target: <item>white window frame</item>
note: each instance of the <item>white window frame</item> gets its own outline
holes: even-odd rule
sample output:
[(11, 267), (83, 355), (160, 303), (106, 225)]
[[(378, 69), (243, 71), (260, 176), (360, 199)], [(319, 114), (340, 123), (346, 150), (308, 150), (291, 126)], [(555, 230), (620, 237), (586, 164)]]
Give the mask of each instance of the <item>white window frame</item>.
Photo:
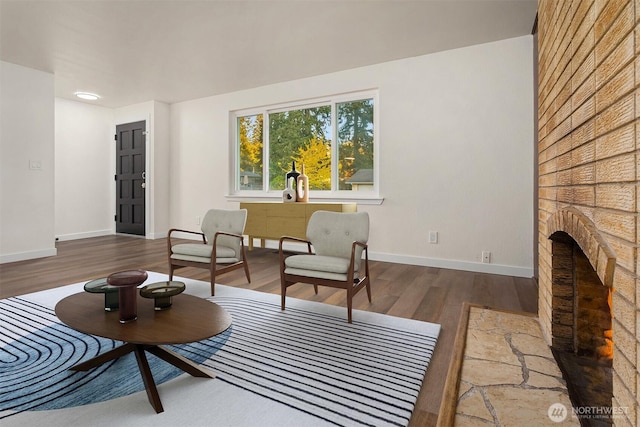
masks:
[[(229, 193), (226, 197), (232, 201), (273, 201), (282, 199), (282, 190), (269, 190), (269, 114), (298, 109), (312, 108), (321, 106), (330, 105), (333, 123), (331, 136), (332, 142), (332, 190), (309, 190), (310, 201), (337, 202), (345, 202), (349, 201), (364, 204), (381, 204), (383, 200), (379, 192), (380, 185), (379, 176), (380, 152), (379, 103), (377, 90), (367, 90), (299, 101), (231, 111), (230, 115), (230, 143)], [(335, 121), (337, 116), (336, 105), (345, 102), (362, 100), (373, 99), (374, 105), (374, 127), (373, 154), (374, 182), (372, 191), (364, 191), (342, 190), (337, 189), (338, 177), (338, 168), (333, 166), (338, 158), (337, 127)], [(239, 132), (238, 125), (238, 117), (263, 114), (263, 190), (240, 190), (239, 169), (240, 146), (238, 139)]]

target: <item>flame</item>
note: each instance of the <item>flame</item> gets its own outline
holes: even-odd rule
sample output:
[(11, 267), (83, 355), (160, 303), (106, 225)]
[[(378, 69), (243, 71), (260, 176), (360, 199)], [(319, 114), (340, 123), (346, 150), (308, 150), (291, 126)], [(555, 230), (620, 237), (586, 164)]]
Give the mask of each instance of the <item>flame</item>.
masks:
[[(608, 329), (603, 332), (604, 340), (604, 345), (600, 346), (596, 351), (597, 355), (600, 360), (605, 360), (612, 361), (613, 359), (614, 344), (613, 337), (613, 329)], [(612, 291), (610, 290), (607, 294), (607, 304), (609, 308), (609, 313), (612, 313)]]

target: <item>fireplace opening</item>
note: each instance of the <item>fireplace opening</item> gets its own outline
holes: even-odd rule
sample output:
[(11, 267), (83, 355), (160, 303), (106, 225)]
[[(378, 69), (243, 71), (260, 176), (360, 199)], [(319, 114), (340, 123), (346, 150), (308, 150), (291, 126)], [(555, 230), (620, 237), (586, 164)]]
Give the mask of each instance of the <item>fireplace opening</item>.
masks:
[[(612, 408), (612, 373), (613, 349), (611, 289), (603, 284), (590, 262), (574, 239), (566, 233), (559, 231), (551, 235), (552, 245), (552, 350), (565, 379), (574, 408)], [(579, 419), (582, 426), (602, 426), (613, 425), (610, 417)]]

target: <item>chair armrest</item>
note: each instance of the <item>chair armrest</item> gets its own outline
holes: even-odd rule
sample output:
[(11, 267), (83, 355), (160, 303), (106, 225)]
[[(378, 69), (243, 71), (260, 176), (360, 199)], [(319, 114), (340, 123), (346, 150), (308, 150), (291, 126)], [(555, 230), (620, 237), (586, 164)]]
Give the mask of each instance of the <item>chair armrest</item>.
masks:
[(310, 254), (312, 253), (311, 248), (311, 242), (305, 239), (289, 236), (282, 236), (279, 240), (279, 252), (282, 253), (283, 244), (285, 241), (289, 241), (294, 242), (303, 243), (307, 244), (308, 252)]
[(218, 238), (216, 237), (219, 235), (223, 235), (241, 239), (242, 241), (243, 239), (243, 235), (219, 231), (217, 232), (216, 232), (214, 236), (214, 240)]
[(363, 250), (368, 251), (368, 245), (364, 243), (358, 241), (354, 241), (352, 244), (352, 252), (354, 252), (356, 246), (359, 246), (363, 248)]
[(350, 264), (348, 273), (350, 282), (353, 282), (354, 269), (355, 265), (355, 259), (356, 247), (361, 246), (365, 255), (365, 261), (364, 259), (365, 269), (365, 277), (369, 277), (368, 258), (368, 245), (364, 243), (355, 240), (352, 244), (352, 249), (351, 253)]
[(307, 243), (308, 254), (312, 254), (311, 243), (310, 241), (303, 239), (290, 236), (282, 236), (279, 240), (279, 256), (281, 275), (284, 274), (285, 264), (285, 258), (283, 248), (283, 243), (286, 241), (302, 243)]
[(217, 257), (216, 251), (217, 245), (217, 239), (219, 235), (227, 236), (239, 239), (241, 244), (241, 254), (243, 262), (246, 258), (246, 253), (244, 243), (244, 235), (231, 233), (219, 231), (215, 233), (214, 237), (212, 253), (211, 260), (212, 265), (216, 265), (215, 264)]
[(169, 253), (173, 253), (171, 251), (172, 244), (171, 241), (171, 237), (172, 233), (177, 232), (192, 234), (201, 236), (204, 244), (205, 243), (206, 245), (206, 236), (201, 232), (197, 232), (189, 230), (179, 229), (174, 228), (169, 230), (167, 238)]
[(225, 231), (216, 231), (216, 234), (213, 235), (213, 249), (215, 252), (215, 248), (218, 243), (218, 236), (224, 236), (235, 237), (236, 239), (240, 239), (240, 243), (242, 246), (244, 251), (244, 236), (241, 234), (228, 233)]
[(356, 247), (359, 246), (363, 248), (363, 252), (365, 253), (365, 262), (369, 263), (368, 262), (368, 245), (364, 243), (358, 241), (354, 241), (352, 244), (351, 259), (351, 264), (353, 268), (355, 257)]
[(294, 241), (304, 243), (310, 243), (308, 240), (290, 236), (282, 236), (279, 240), (280, 242), (287, 241)]

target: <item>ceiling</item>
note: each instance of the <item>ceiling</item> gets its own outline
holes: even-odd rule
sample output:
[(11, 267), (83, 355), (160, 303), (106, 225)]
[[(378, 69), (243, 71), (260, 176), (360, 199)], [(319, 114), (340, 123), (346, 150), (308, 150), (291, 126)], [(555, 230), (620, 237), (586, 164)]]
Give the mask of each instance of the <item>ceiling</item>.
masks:
[(530, 34), (535, 21), (537, 0), (290, 0), (207, 0), (154, 0), (62, 1), (0, 0), (0, 60), (52, 73), (55, 77), (56, 96), (72, 99), (75, 91), (95, 92), (103, 97), (94, 104), (110, 107), (118, 107), (153, 100), (171, 103), (344, 70), (394, 60)]

